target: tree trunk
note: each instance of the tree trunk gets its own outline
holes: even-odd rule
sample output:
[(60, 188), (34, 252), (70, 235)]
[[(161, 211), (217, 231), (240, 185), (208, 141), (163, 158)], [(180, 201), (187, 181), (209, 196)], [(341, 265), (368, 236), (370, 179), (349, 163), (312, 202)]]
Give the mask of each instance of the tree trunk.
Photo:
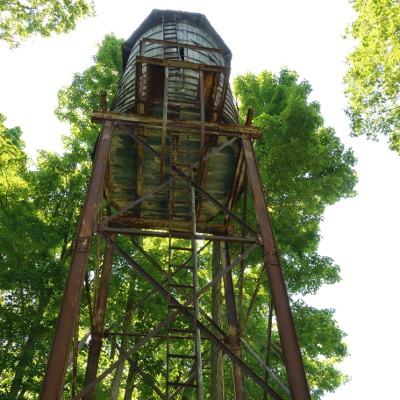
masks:
[[(113, 378), (110, 397), (110, 400), (117, 400), (120, 389), (121, 381), (125, 365), (125, 361), (117, 367)], [(132, 275), (128, 292), (128, 296), (126, 304), (126, 312), (128, 312), (132, 307), (134, 303), (134, 295), (135, 291), (134, 289), (136, 278)], [(133, 313), (129, 313), (125, 319), (123, 325), (123, 334), (129, 333), (131, 328), (132, 314)], [(121, 351), (126, 352), (128, 348), (129, 342), (129, 336), (123, 335), (121, 341)]]
[[(224, 377), (224, 365), (223, 354), (213, 342), (212, 344), (212, 353), (216, 352), (216, 353), (211, 362), (211, 399), (225, 400)], [(212, 318), (217, 325), (217, 326), (222, 327), (222, 306), (223, 302), (222, 283), (220, 280), (212, 286)], [(220, 243), (216, 241), (213, 242), (212, 263), (212, 273), (213, 279), (222, 269), (220, 251)], [(213, 332), (218, 338), (220, 335), (218, 330), (214, 328)]]
[[(10, 398), (17, 399), (21, 397), (25, 390), (22, 392), (22, 388), (23, 378), (27, 369), (31, 367), (34, 359), (34, 353), (35, 345), (40, 338), (41, 332), (36, 329), (35, 331), (36, 324), (32, 323), (33, 328), (32, 328), (26, 341), (21, 350), (19, 357), (19, 361), (15, 369), (16, 372), (13, 379), (9, 393)], [(43, 314), (50, 300), (50, 297), (40, 299), (37, 311), (37, 315), (41, 317)]]
[[(240, 359), (242, 359), (242, 348), (240, 340), (240, 328), (238, 320), (232, 274), (230, 270), (224, 275), (226, 308), (227, 314), (229, 342), (230, 340), (230, 347), (234, 354)], [(247, 400), (247, 396), (246, 389), (244, 371), (232, 361), (232, 367), (233, 381), (235, 393), (235, 400)], [(227, 243), (223, 241), (221, 249), (221, 256), (222, 268), (225, 269), (230, 265), (229, 249)]]
[(130, 366), (128, 376), (126, 381), (125, 388), (124, 400), (131, 400), (133, 395), (133, 391), (135, 387), (135, 377), (137, 372), (136, 372), (135, 368), (131, 365)]

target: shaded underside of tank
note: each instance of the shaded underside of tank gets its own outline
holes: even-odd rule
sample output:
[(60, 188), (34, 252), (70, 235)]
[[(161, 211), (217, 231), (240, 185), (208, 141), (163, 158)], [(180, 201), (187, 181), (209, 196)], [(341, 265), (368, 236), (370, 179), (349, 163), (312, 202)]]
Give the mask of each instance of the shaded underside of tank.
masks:
[[(135, 141), (128, 131), (138, 135), (156, 152), (161, 153), (161, 129), (148, 129), (128, 127), (114, 129), (113, 142), (110, 156), (112, 160), (108, 169), (107, 184), (107, 197), (112, 205), (117, 209), (122, 208), (135, 201), (145, 194), (150, 192), (169, 180), (170, 172), (168, 165), (164, 166), (162, 174), (160, 174), (160, 159), (151, 151)], [(209, 159), (208, 171), (203, 188), (213, 197), (226, 206), (231, 195), (233, 183), (237, 168), (239, 153), (239, 146), (228, 145)], [(167, 184), (131, 209), (128, 214), (136, 217), (165, 220), (168, 218), (170, 184)], [(174, 184), (175, 190), (175, 201), (177, 205), (175, 211), (177, 216), (184, 220), (189, 217), (189, 188), (186, 180), (178, 178)], [(207, 222), (217, 215), (222, 211), (208, 198), (197, 191), (196, 195), (197, 201), (201, 196), (201, 210), (198, 217), (198, 221)], [(193, 133), (189, 134), (190, 142), (190, 163), (195, 164), (200, 146), (199, 134)], [(227, 142), (228, 138), (224, 136), (214, 136), (214, 143), (207, 148), (209, 152)], [(165, 159), (169, 160), (171, 155), (170, 141), (174, 133), (168, 131), (167, 138)], [(189, 172), (185, 170), (184, 161), (179, 169), (189, 177)], [(194, 168), (193, 179), (197, 179), (198, 168)], [(173, 175), (179, 178), (179, 174), (173, 173)]]
[[(199, 170), (198, 165), (201, 143), (201, 96), (202, 92), (205, 116), (203, 121), (204, 157), (225, 143), (231, 138), (228, 134), (219, 135), (204, 128), (206, 122), (221, 124), (238, 124), (237, 111), (228, 82), (231, 53), (222, 40), (202, 14), (154, 10), (150, 15), (123, 45), (124, 71), (119, 88), (110, 111), (160, 118), (160, 125), (121, 126), (114, 129), (106, 185), (106, 195), (109, 203), (117, 210), (125, 207), (178, 174), (168, 167), (168, 163), (183, 157), (183, 146), (187, 151), (185, 160), (178, 160), (180, 170), (185, 171), (185, 165), (192, 165), (192, 177), (204, 189), (224, 206), (228, 206), (233, 193), (238, 193), (237, 188), (231, 188), (237, 180), (240, 140), (235, 141), (216, 153), (203, 164), (201, 176), (197, 176)], [(157, 220), (168, 220), (172, 185), (167, 184), (127, 211), (124, 215), (149, 220), (149, 227), (157, 228)], [(189, 214), (188, 201), (190, 188), (184, 178), (173, 182), (176, 219), (188, 219)], [(205, 195), (197, 192), (197, 220), (205, 222), (211, 220), (221, 212), (220, 208)], [(162, 152), (167, 163), (161, 167), (160, 156)], [(153, 150), (148, 149), (137, 141), (135, 137), (140, 139)], [(163, 42), (176, 42), (176, 46), (169, 46)], [(185, 129), (185, 123), (191, 125), (191, 129)], [(169, 101), (165, 109), (165, 98)], [(198, 128), (192, 128), (196, 121)], [(163, 123), (165, 139), (163, 143)], [(204, 93), (200, 87), (202, 82)], [(188, 169), (185, 174), (190, 175)], [(168, 92), (165, 96), (165, 87)]]

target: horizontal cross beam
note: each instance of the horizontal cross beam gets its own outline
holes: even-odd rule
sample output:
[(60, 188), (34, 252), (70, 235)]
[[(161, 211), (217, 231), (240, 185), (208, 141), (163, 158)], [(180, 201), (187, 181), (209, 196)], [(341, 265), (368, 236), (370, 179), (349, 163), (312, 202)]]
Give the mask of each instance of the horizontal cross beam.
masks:
[[(147, 128), (151, 127), (161, 129), (162, 123), (162, 117), (148, 116), (137, 114), (130, 114), (126, 113), (94, 111), (90, 120), (94, 123), (103, 123), (103, 121), (118, 121), (140, 127)], [(261, 132), (259, 127), (206, 122), (205, 127), (206, 135), (212, 135), (235, 136), (239, 137), (247, 135), (252, 139), (261, 139)], [(191, 121), (182, 121), (168, 120), (168, 127), (175, 130), (196, 131), (201, 131), (201, 121), (189, 120)]]

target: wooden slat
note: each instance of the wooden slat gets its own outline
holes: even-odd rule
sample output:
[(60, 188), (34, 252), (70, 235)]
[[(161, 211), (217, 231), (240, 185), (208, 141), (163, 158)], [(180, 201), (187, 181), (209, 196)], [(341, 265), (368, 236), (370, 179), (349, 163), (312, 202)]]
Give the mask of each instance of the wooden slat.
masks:
[(184, 61), (165, 59), (156, 58), (141, 56), (136, 56), (136, 63), (145, 63), (149, 64), (167, 66), (171, 67), (187, 69), (201, 71), (199, 70), (207, 71), (222, 72), (228, 74), (231, 68), (227, 67), (199, 63), (195, 63)]
[(217, 48), (212, 48), (198, 45), (194, 45), (182, 43), (173, 42), (164, 40), (160, 40), (148, 38), (145, 38), (144, 41), (146, 42), (165, 45), (165, 46), (178, 47), (188, 48), (196, 50), (206, 51), (215, 52), (222, 54), (222, 53), (221, 49)]
[(200, 148), (198, 165), (197, 170), (197, 182), (200, 186), (202, 179), (203, 165), (203, 161), (205, 150), (205, 138), (206, 134), (205, 129), (205, 113), (204, 90), (204, 75), (203, 71), (200, 71), (200, 114), (201, 118), (200, 137)]
[(168, 121), (167, 117), (168, 109), (168, 87), (169, 73), (169, 69), (167, 66), (165, 69), (165, 75), (164, 98), (163, 112), (162, 123), (161, 147), (160, 172), (160, 175), (159, 180), (161, 184), (163, 180), (163, 172), (165, 152), (166, 137), (167, 125)]
[[(144, 149), (142, 145), (138, 143), (137, 152), (137, 178), (136, 189), (136, 193), (139, 199), (142, 196), (143, 192), (143, 179), (144, 157)], [(141, 210), (141, 203), (139, 203), (135, 208), (135, 213), (140, 216)]]
[[(239, 156), (236, 170), (233, 182), (232, 183), (230, 196), (228, 201), (227, 208), (230, 210), (232, 210), (239, 190), (242, 186), (241, 182), (243, 181), (244, 173), (243, 175), (244, 169), (244, 159), (243, 150), (241, 149)], [(225, 218), (226, 223), (228, 223), (229, 219), (227, 215)]]
[[(160, 128), (162, 125), (162, 117), (152, 117), (135, 114), (94, 111), (91, 120), (94, 123), (102, 123), (107, 120), (124, 122), (141, 127), (151, 127)], [(205, 122), (206, 135), (211, 135), (215, 134), (217, 135), (238, 136), (249, 135), (251, 139), (261, 139), (261, 133), (259, 127), (248, 126)], [(168, 119), (168, 126), (176, 130), (197, 131), (201, 131), (201, 121), (177, 121)]]
[(230, 71), (226, 71), (228, 72), (224, 75), (224, 79), (222, 91), (220, 101), (220, 103), (217, 108), (218, 108), (218, 122), (220, 122), (221, 121), (225, 105), (227, 92), (228, 90), (228, 85), (229, 81)]
[[(122, 228), (127, 227), (141, 229), (152, 229), (169, 230), (169, 220), (142, 218), (127, 216), (113, 218), (110, 222), (110, 227)], [(226, 226), (223, 224), (219, 224), (203, 222), (197, 222), (197, 231), (203, 233), (222, 234), (226, 232), (234, 233), (236, 229), (233, 225)], [(190, 229), (190, 221), (175, 221), (173, 223), (173, 229), (177, 230), (186, 231)]]

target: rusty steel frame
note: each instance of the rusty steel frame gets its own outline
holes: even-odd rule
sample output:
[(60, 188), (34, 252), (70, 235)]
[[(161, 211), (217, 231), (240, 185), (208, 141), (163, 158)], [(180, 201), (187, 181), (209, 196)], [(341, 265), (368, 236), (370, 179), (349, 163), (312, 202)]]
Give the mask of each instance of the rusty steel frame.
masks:
[(77, 320), (84, 279), (86, 274), (89, 253), (91, 246), (94, 228), (103, 193), (107, 160), (110, 149), (114, 123), (107, 120), (103, 125), (93, 166), (93, 170), (88, 187), (87, 194), (77, 232), (73, 254), (63, 296), (52, 345), (41, 392), (40, 399), (47, 400), (56, 400), (61, 398), (62, 390), (67, 369), (73, 333)]
[[(108, 112), (94, 111), (91, 120), (94, 123), (101, 123), (105, 121), (114, 121), (123, 124), (130, 125), (134, 127), (151, 128), (157, 128), (161, 130), (162, 122), (162, 117), (150, 116), (145, 116), (141, 114), (129, 114), (107, 111)], [(213, 135), (235, 137), (241, 138), (244, 135), (248, 134), (253, 139), (260, 139), (261, 135), (258, 128), (252, 126), (240, 125), (235, 125), (213, 122), (205, 122), (206, 135)], [(201, 128), (201, 121), (196, 121), (192, 120), (185, 122), (177, 120), (168, 120), (168, 126), (175, 130), (184, 130), (188, 132), (198, 132)]]
[[(198, 327), (202, 333), (216, 344), (223, 352), (229, 356), (233, 363), (239, 367), (270, 395), (273, 399), (281, 399), (281, 397), (260, 377), (227, 346), (210, 331), (201, 321), (197, 320)], [(106, 370), (100, 375), (86, 386), (80, 393), (74, 396), (72, 400), (77, 400), (81, 398), (92, 391), (96, 384), (103, 380), (107, 376), (119, 365), (126, 360), (143, 346), (151, 339), (155, 337), (160, 330), (164, 328), (168, 324), (168, 320), (166, 319), (160, 323), (156, 327), (134, 346), (124, 354)], [(105, 233), (100, 234), (106, 241), (118, 253), (132, 266), (160, 293), (165, 297), (169, 296), (165, 288), (161, 285), (146, 271), (134, 260), (116, 243)], [(174, 300), (179, 307), (180, 304), (184, 309), (181, 311), (177, 311), (169, 317), (174, 319), (180, 312), (185, 314), (190, 319), (195, 318), (185, 307), (191, 305), (200, 294), (198, 292), (195, 297), (190, 299), (183, 304), (181, 304), (176, 300)], [(223, 271), (228, 272), (235, 266), (231, 264)], [(237, 259), (235, 265), (241, 261)], [(228, 336), (225, 332), (223, 336)]]
[[(197, 320), (197, 324), (200, 330), (222, 350), (226, 354), (230, 357), (233, 363), (246, 373), (276, 400), (282, 398), (260, 378), (246, 363), (242, 361), (236, 351), (229, 348), (219, 339), (215, 337), (201, 321)], [(166, 298), (168, 294), (165, 288), (160, 284), (134, 260), (116, 243), (105, 233), (100, 234), (106, 241), (121, 256), (145, 279), (160, 293)], [(234, 266), (240, 263), (241, 259), (236, 259), (235, 262), (225, 266), (224, 270), (200, 290), (196, 293), (195, 297), (188, 299), (184, 304), (180, 304), (177, 300), (172, 298), (177, 305), (182, 307), (182, 312), (191, 320), (195, 317), (185, 308), (189, 306), (203, 293), (222, 276), (228, 274)], [(129, 351), (124, 354), (128, 357), (133, 354), (138, 350), (157, 334), (168, 322), (167, 318), (162, 322)], [(127, 358), (122, 357), (119, 361), (115, 362), (109, 369), (102, 374), (102, 378), (108, 375), (121, 362)], [(93, 384), (89, 384), (80, 394), (82, 395), (86, 393), (89, 388), (93, 388)], [(236, 313), (228, 302), (229, 313)], [(230, 335), (219, 328), (225, 338)], [(176, 317), (180, 311), (176, 311), (171, 318)], [(233, 292), (228, 296), (232, 299)], [(74, 400), (80, 399), (79, 394)], [(243, 397), (236, 398), (242, 400)]]
[[(185, 307), (191, 304), (222, 277), (225, 281), (226, 301), (229, 332), (225, 333), (221, 328), (217, 327), (223, 337), (230, 337), (230, 347), (217, 337), (197, 318), (187, 310), (176, 311), (169, 317), (174, 318), (181, 312), (196, 323), (200, 331), (232, 360), (236, 400), (246, 400), (244, 374), (249, 375), (272, 399), (282, 399), (269, 385), (267, 381), (256, 374), (242, 359), (240, 328), (238, 320), (231, 274), (233, 267), (241, 263), (247, 254), (251, 253), (256, 247), (262, 247), (271, 289), (271, 295), (277, 319), (292, 400), (308, 400), (310, 396), (287, 294), (279, 259), (252, 144), (247, 132), (241, 135), (242, 151), (249, 184), (251, 190), (258, 223), (258, 232), (229, 209), (220, 203), (196, 182), (180, 170), (170, 165), (167, 160), (139, 137), (127, 129), (128, 133), (137, 143), (160, 159), (160, 164), (172, 169), (178, 175), (189, 183), (191, 187), (218, 207), (225, 216), (226, 221), (232, 220), (242, 228), (242, 237), (234, 237), (227, 235), (194, 235), (194, 239), (217, 240), (223, 242), (222, 260), (224, 268), (217, 276), (183, 304), (175, 300), (178, 305)], [(61, 398), (73, 332), (69, 327), (75, 326), (79, 311), (79, 306), (93, 234), (97, 233), (107, 242), (108, 256), (101, 279), (103, 283), (95, 311), (95, 322), (92, 328), (92, 341), (84, 389), (72, 399), (92, 399), (95, 385), (160, 332), (167, 324), (166, 320), (160, 323), (106, 370), (96, 378), (98, 359), (100, 354), (103, 337), (107, 334), (104, 330), (104, 316), (107, 299), (108, 282), (111, 272), (112, 253), (115, 251), (139, 272), (154, 288), (153, 293), (161, 293), (164, 297), (168, 295), (165, 288), (159, 283), (117, 245), (113, 238), (116, 234), (167, 237), (170, 233), (117, 228), (112, 226), (113, 222), (123, 211), (119, 211), (96, 224), (96, 219), (104, 186), (106, 165), (111, 143), (112, 131), (117, 124), (131, 126), (129, 122), (104, 121), (79, 227), (54, 338), (40, 398), (44, 400)], [(232, 264), (229, 259), (228, 242), (252, 243), (251, 248), (245, 251)], [(171, 179), (124, 208), (125, 212), (172, 181)], [(174, 232), (175, 237), (190, 238), (190, 234), (183, 232)], [(252, 237), (245, 236), (246, 231)]]
[[(209, 193), (200, 186), (194, 181), (188, 177), (185, 173), (176, 167), (172, 166), (172, 170), (179, 176), (183, 179), (189, 182), (194, 188), (198, 192), (205, 197), (210, 201), (216, 206), (226, 215), (238, 224), (249, 233), (257, 237), (258, 235), (256, 231), (242, 220), (234, 213), (216, 199)], [(161, 159), (161, 155), (154, 149), (138, 136), (132, 133), (129, 134), (133, 139), (153, 153), (157, 158)], [(166, 160), (163, 160), (165, 165), (170, 167), (170, 163)]]
[[(112, 269), (112, 262), (114, 250), (110, 245), (107, 245), (104, 253), (104, 257), (98, 293), (96, 299), (92, 324), (91, 329), (91, 339), (89, 345), (87, 366), (84, 383), (84, 387), (96, 377), (97, 373), (104, 333), (104, 328), (105, 314), (108, 297), (108, 293)], [(94, 390), (84, 397), (84, 400), (92, 400), (94, 397)], [(112, 234), (111, 238), (115, 240), (115, 234)]]
[(287, 372), (291, 394), (294, 400), (304, 400), (311, 399), (303, 362), (288, 296), (275, 240), (265, 198), (263, 191), (263, 187), (256, 160), (253, 146), (249, 138), (243, 137), (242, 141), (251, 190), (259, 229), (261, 235), (263, 248), (263, 254), (267, 267), (267, 271), (269, 279), (272, 298), (278, 324), (278, 328), (285, 358), (285, 365)]

